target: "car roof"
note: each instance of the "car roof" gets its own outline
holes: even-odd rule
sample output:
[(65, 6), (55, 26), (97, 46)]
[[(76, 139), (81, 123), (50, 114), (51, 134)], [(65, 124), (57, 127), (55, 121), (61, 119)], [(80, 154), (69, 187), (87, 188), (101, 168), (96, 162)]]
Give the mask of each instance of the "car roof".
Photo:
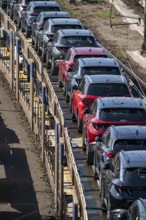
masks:
[(122, 76), (118, 75), (86, 75), (84, 76), (85, 78), (89, 83), (89, 84), (102, 83), (114, 83), (127, 84), (126, 78), (125, 77), (121, 75)]
[(116, 137), (114, 138), (117, 139), (130, 139), (128, 140), (135, 139), (146, 139), (146, 126), (138, 125), (128, 125), (116, 126), (112, 125), (111, 127), (110, 125), (110, 129), (112, 133), (112, 136)]
[(58, 18), (60, 19), (56, 18), (52, 18), (51, 20), (50, 18), (50, 22), (52, 22), (54, 24), (62, 24), (60, 25), (69, 24), (82, 25), (80, 21), (81, 20), (70, 18), (65, 19), (67, 18)]
[(91, 55), (89, 54), (93, 55), (91, 54), (99, 55), (97, 54), (102, 55), (107, 55), (107, 53), (105, 49), (96, 47), (71, 47), (69, 50), (74, 54), (79, 54), (77, 55), (84, 54), (88, 54)]
[(104, 108), (136, 108), (140, 109), (138, 108), (146, 109), (146, 107), (143, 101), (141, 100), (143, 99), (138, 98), (128, 97), (124, 98), (126, 97), (100, 97), (96, 100), (98, 101), (98, 105), (103, 109)]
[(122, 160), (121, 159), (122, 163), (122, 167), (125, 168), (137, 168), (144, 167), (142, 168), (146, 167), (146, 151), (144, 150), (138, 151), (138, 150), (136, 151), (122, 151), (119, 153)]
[(28, 4), (31, 5), (29, 4), (36, 6), (45, 6), (43, 5), (48, 6), (59, 6), (59, 4), (55, 1), (32, 1)]
[(55, 19), (57, 17), (61, 18), (59, 17), (64, 17), (68, 18), (72, 16), (67, 12), (59, 11), (50, 11), (46, 12), (42, 11), (42, 12), (39, 13), (41, 14), (45, 17), (54, 17), (55, 15)]
[(90, 58), (79, 58), (78, 61), (81, 67), (82, 66), (100, 66), (104, 67), (102, 66), (107, 67), (119, 67), (119, 65), (115, 59), (111, 58), (101, 58), (94, 57)]
[(63, 35), (68, 36), (90, 36), (94, 37), (93, 33), (89, 30), (81, 29), (75, 30), (77, 29), (62, 29), (57, 31), (60, 35), (65, 36)]

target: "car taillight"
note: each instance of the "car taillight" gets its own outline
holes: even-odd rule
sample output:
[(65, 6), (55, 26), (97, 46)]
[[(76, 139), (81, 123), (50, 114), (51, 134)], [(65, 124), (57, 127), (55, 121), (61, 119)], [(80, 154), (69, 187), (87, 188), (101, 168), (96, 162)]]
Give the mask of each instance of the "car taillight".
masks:
[(89, 98), (85, 98), (82, 100), (85, 105), (90, 105), (94, 100), (95, 99)]
[(28, 6), (26, 5), (21, 5), (21, 8), (24, 9)]
[(115, 153), (111, 152), (106, 152), (106, 154), (109, 158), (113, 158), (115, 155)]
[(95, 123), (92, 123), (93, 127), (97, 130), (105, 130), (107, 126), (103, 125), (99, 125)]
[(35, 13), (31, 13), (28, 15), (33, 16), (37, 16), (39, 14)]
[(43, 27), (43, 24), (37, 24), (38, 29), (39, 28)]
[(60, 52), (66, 52), (67, 50), (67, 48), (59, 47), (57, 47), (57, 50)]

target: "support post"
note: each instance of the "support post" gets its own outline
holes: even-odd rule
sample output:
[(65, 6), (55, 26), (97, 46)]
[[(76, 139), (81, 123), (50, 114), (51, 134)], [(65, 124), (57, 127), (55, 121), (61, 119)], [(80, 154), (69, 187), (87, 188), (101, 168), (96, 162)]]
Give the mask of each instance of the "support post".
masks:
[(61, 142), (60, 145), (60, 170), (59, 168), (60, 172), (60, 219), (64, 219), (64, 211), (63, 213), (64, 207), (64, 147), (63, 140), (59, 141)]
[(146, 0), (145, 0), (145, 4), (144, 13), (144, 40), (142, 45), (142, 49), (141, 47), (142, 50), (142, 54), (146, 54)]
[(78, 220), (78, 204), (76, 195), (73, 195), (73, 220)]
[(33, 118), (34, 104), (34, 62), (32, 61), (31, 60), (29, 65), (30, 77), (30, 124), (32, 131), (33, 129)]
[(10, 36), (9, 34), (10, 38), (10, 79), (11, 77), (10, 84), (13, 91), (14, 87), (13, 89), (14, 85), (13, 82), (14, 74), (14, 57), (13, 59), (14, 55), (14, 50), (13, 52), (14, 48), (13, 50), (14, 43), (13, 42), (14, 34), (11, 30), (10, 32)]
[(20, 40), (17, 36), (16, 41), (16, 99), (19, 100), (19, 73), (20, 69), (19, 58), (19, 52), (20, 44)]
[(59, 123), (57, 119), (55, 121), (55, 209), (56, 217), (58, 217), (58, 191), (59, 173), (58, 171), (59, 167), (59, 136), (60, 132), (59, 131), (59, 126), (60, 128)]
[(45, 94), (46, 88), (44, 83), (42, 83), (42, 135), (41, 139), (42, 153), (42, 160), (44, 163), (45, 160), (45, 156), (44, 158), (45, 153), (44, 155), (45, 145), (45, 111), (46, 105)]

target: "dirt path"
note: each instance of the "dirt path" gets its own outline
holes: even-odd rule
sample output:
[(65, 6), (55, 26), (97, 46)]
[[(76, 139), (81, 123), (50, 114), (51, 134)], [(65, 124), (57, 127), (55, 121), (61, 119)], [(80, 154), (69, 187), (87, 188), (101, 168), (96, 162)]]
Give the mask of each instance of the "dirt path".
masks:
[(51, 191), (50, 186), (47, 182), (44, 170), (37, 152), (39, 148), (39, 143), (35, 139), (32, 134), (29, 128), (27, 121), (24, 116), (11, 91), (8, 86), (3, 79), (0, 73), (0, 102), (1, 100), (0, 109), (0, 220), (11, 220), (15, 219), (36, 220), (47, 220), (48, 213), (53, 213), (53, 195)]

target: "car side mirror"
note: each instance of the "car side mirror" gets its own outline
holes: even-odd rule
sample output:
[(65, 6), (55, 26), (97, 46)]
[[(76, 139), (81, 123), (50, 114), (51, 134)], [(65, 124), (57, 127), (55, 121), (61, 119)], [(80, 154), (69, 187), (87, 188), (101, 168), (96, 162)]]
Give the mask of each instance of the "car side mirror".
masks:
[(104, 171), (105, 170), (109, 170), (110, 168), (110, 163), (105, 163), (103, 166)]
[(79, 89), (78, 88), (78, 85), (74, 84), (76, 85), (73, 85), (72, 89), (75, 90)]
[(124, 209), (118, 209), (116, 210), (112, 210), (111, 213), (113, 212), (113, 220), (125, 220), (127, 215), (127, 211)]
[(86, 108), (83, 110), (84, 114), (89, 114), (89, 110), (90, 109)]

